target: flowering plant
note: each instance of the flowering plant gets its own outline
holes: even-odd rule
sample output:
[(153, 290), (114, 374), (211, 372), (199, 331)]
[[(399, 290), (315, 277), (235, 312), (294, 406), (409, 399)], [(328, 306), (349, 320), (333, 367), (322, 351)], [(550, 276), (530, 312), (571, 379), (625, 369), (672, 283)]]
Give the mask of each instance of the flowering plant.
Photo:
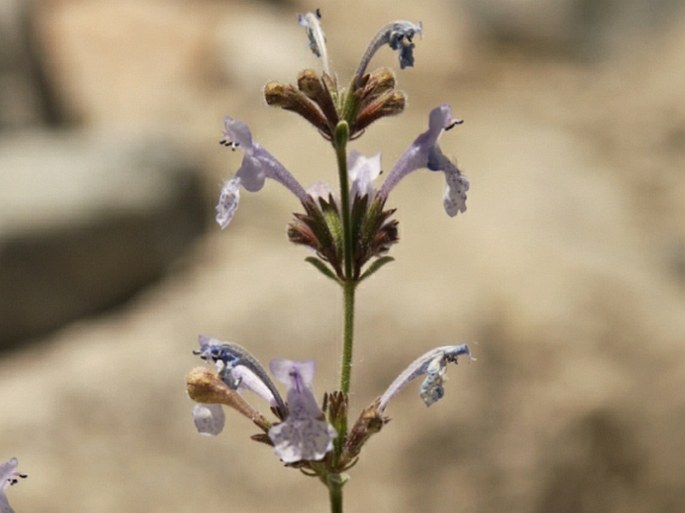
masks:
[[(355, 464), (365, 443), (389, 421), (385, 413), (391, 399), (413, 380), (424, 376), (419, 395), (427, 407), (442, 398), (447, 363), (456, 363), (459, 355), (471, 356), (467, 344), (441, 346), (426, 352), (409, 365), (389, 386), (386, 391), (362, 411), (355, 423), (349, 425), (348, 398), (351, 382), (355, 293), (358, 285), (394, 259), (387, 254), (398, 241), (398, 221), (392, 218), (396, 210), (385, 208), (390, 193), (403, 177), (419, 168), (443, 172), (446, 183), (442, 206), (450, 217), (465, 212), (469, 183), (452, 160), (446, 157), (437, 142), (443, 132), (461, 123), (446, 103), (435, 108), (429, 114), (427, 130), (419, 135), (395, 164), (380, 187), (373, 186), (381, 171), (381, 154), (368, 157), (347, 148), (349, 142), (361, 136), (369, 125), (381, 118), (402, 113), (406, 102), (405, 94), (395, 88), (395, 76), (388, 68), (366, 71), (374, 54), (385, 45), (399, 52), (400, 68), (413, 67), (414, 37), (422, 32), (421, 24), (398, 20), (383, 27), (372, 40), (347, 88), (339, 87), (337, 76), (330, 71), (319, 11), (298, 16), (298, 21), (306, 30), (310, 48), (322, 62), (322, 73), (306, 69), (299, 74), (296, 86), (274, 82), (266, 84), (264, 92), (267, 103), (296, 113), (312, 124), (333, 147), (338, 169), (339, 187), (335, 193), (326, 183), (318, 183), (307, 189), (274, 157), (254, 140), (248, 127), (240, 121), (226, 116), (222, 145), (245, 152), (240, 168), (222, 187), (215, 219), (222, 228), (228, 227), (239, 206), (241, 189), (258, 192), (267, 178), (277, 181), (297, 197), (303, 208), (289, 224), (287, 234), (290, 241), (311, 248), (314, 254), (305, 260), (341, 287), (344, 299), (343, 350), (339, 390), (326, 393), (320, 406), (313, 391), (314, 363), (275, 359), (268, 366), (275, 379), (288, 387), (285, 400), (263, 366), (249, 351), (237, 344), (200, 336), (197, 354), (215, 368), (197, 367), (187, 375), (187, 392), (196, 403), (192, 413), (199, 433), (215, 435), (222, 431), (225, 421), (223, 406), (229, 406), (249, 418), (261, 431), (251, 438), (270, 445), (283, 463), (319, 480), (328, 488), (332, 512), (342, 512), (342, 489), (348, 478), (346, 472)], [(273, 417), (269, 418), (242, 396), (247, 390), (267, 402)]]

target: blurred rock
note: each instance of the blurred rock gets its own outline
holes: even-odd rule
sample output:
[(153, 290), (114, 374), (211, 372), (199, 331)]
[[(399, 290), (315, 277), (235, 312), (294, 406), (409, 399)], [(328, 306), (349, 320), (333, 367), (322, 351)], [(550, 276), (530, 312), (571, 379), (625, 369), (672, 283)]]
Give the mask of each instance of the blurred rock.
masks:
[(656, 0), (649, 2), (636, 0), (521, 0), (514, 2), (502, 0), (464, 0), (464, 4), (472, 17), (476, 30), (481, 36), (495, 41), (535, 48), (543, 53), (567, 53), (577, 57), (588, 58), (601, 57), (612, 50), (632, 44), (637, 44), (650, 33), (662, 28), (679, 12), (683, 12), (684, 3), (680, 0)]
[(0, 130), (13, 129), (42, 124), (58, 125), (66, 121), (66, 116), (56, 96), (51, 77), (47, 72), (42, 51), (39, 32), (35, 22), (35, 2), (23, 0), (0, 0), (0, 76)]
[(198, 169), (181, 152), (153, 140), (124, 140), (114, 137), (34, 133), (0, 140), (0, 319), (0, 347), (43, 333), (76, 318), (117, 304), (162, 275), (202, 230), (206, 203), (201, 197)]

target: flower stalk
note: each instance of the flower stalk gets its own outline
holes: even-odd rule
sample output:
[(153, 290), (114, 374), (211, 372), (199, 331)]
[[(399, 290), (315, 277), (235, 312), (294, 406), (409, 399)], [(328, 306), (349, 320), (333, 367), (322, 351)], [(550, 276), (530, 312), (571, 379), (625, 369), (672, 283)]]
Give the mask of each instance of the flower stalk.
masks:
[[(268, 367), (278, 383), (288, 386), (287, 396), (282, 396), (266, 369), (249, 351), (236, 343), (200, 336), (197, 355), (216, 369), (195, 369), (187, 377), (187, 391), (196, 404), (192, 414), (198, 431), (207, 435), (218, 435), (225, 425), (224, 405), (249, 418), (262, 431), (250, 438), (272, 447), (282, 463), (322, 482), (328, 488), (331, 513), (343, 513), (343, 487), (349, 478), (346, 472), (357, 463), (364, 445), (387, 424), (386, 408), (391, 399), (417, 378), (424, 377), (418, 395), (427, 407), (443, 398), (447, 366), (461, 356), (471, 357), (468, 345), (444, 345), (428, 351), (414, 361), (348, 426), (353, 358), (356, 286), (394, 260), (387, 254), (399, 238), (395, 209), (385, 207), (390, 193), (405, 176), (418, 169), (443, 172), (446, 184), (442, 207), (451, 218), (465, 211), (469, 182), (437, 143), (442, 134), (462, 122), (452, 114), (449, 104), (440, 105), (429, 112), (428, 129), (418, 136), (388, 173), (379, 189), (374, 184), (381, 174), (381, 153), (368, 157), (354, 150), (348, 152), (348, 144), (360, 137), (371, 124), (382, 118), (400, 114), (406, 106), (406, 95), (395, 88), (396, 80), (393, 71), (386, 68), (366, 71), (374, 55), (385, 45), (398, 52), (401, 70), (414, 65), (414, 37), (422, 32), (422, 24), (398, 20), (383, 27), (370, 43), (347, 89), (339, 88), (337, 77), (329, 68), (325, 37), (320, 22), (320, 11), (298, 16), (298, 21), (306, 29), (310, 50), (322, 60), (322, 74), (308, 68), (298, 74), (297, 85), (269, 82), (263, 91), (267, 104), (298, 114), (319, 132), (334, 150), (338, 182), (334, 191), (323, 181), (305, 189), (291, 172), (256, 141), (245, 123), (226, 116), (222, 145), (243, 151), (243, 160), (237, 172), (223, 186), (217, 210), (217, 222), (225, 229), (237, 211), (241, 191), (258, 192), (268, 178), (281, 184), (295, 196), (305, 211), (295, 213), (287, 229), (288, 240), (312, 251), (304, 260), (340, 286), (343, 297), (342, 344), (338, 390), (325, 393), (320, 407), (313, 390), (314, 362), (272, 359)], [(248, 393), (265, 401), (275, 418), (268, 418), (242, 396)]]

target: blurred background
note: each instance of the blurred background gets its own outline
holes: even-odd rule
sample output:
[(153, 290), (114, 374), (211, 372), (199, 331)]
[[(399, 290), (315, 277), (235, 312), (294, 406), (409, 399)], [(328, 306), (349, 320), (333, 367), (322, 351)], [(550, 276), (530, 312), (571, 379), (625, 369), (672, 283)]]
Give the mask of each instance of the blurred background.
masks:
[[(335, 287), (304, 263), (305, 251), (286, 242), (283, 228), (300, 206), (288, 192), (270, 182), (260, 194), (245, 193), (233, 224), (223, 233), (211, 219), (221, 183), (239, 167), (242, 155), (217, 145), (227, 113), (248, 123), (255, 137), (307, 185), (319, 180), (336, 181), (331, 149), (300, 117), (265, 106), (261, 93), (266, 80), (293, 82), (300, 69), (319, 67), (294, 16), (321, 7), (333, 67), (344, 84), (377, 28), (394, 19), (423, 20), (424, 37), (416, 42), (416, 67), (396, 73), (410, 100), (404, 115), (374, 124), (353, 147), (368, 154), (382, 150), (385, 170), (426, 126), (429, 109), (447, 101), (466, 123), (442, 137), (443, 152), (456, 158), (471, 182), (467, 213), (450, 220), (441, 208), (443, 178), (423, 171), (409, 176), (389, 198), (400, 222), (401, 244), (391, 250), (396, 260), (359, 289), (352, 405), (352, 416), (379, 395), (408, 362), (431, 347), (469, 341), (478, 360), (450, 368), (445, 399), (426, 411), (412, 386), (389, 406), (392, 422), (368, 444), (346, 488), (346, 512), (669, 512), (685, 510), (685, 6), (678, 0), (516, 0), (335, 1), (0, 0), (0, 462), (16, 456), (29, 478), (7, 492), (16, 512), (74, 513), (202, 511), (327, 511), (324, 487), (281, 465), (270, 449), (247, 439), (255, 431), (246, 419), (229, 413), (226, 430), (218, 439), (196, 436), (183, 377), (198, 361), (192, 354), (199, 333), (241, 343), (260, 358), (316, 359), (316, 394), (337, 387), (341, 299)], [(385, 48), (371, 65), (397, 67), (395, 54)]]

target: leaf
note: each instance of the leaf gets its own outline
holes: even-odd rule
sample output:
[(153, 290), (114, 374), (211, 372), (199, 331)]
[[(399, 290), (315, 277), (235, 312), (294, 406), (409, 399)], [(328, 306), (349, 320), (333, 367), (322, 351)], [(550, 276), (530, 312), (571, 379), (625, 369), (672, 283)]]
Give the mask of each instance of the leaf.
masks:
[(319, 270), (323, 274), (337, 283), (340, 284), (340, 280), (335, 274), (324, 262), (319, 259), (315, 257), (308, 257), (304, 260), (309, 263)]
[(362, 274), (359, 279), (359, 283), (360, 282), (372, 275), (382, 267), (388, 263), (394, 261), (394, 258), (389, 256), (385, 256), (379, 258), (372, 262), (366, 270)]

